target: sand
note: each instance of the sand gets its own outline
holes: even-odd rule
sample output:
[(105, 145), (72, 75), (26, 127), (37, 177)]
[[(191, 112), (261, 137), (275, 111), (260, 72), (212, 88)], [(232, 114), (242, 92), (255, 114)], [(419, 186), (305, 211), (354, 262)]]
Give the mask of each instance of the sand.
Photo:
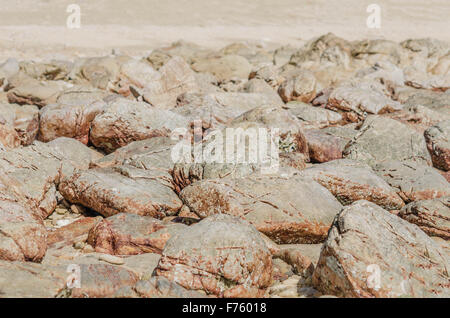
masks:
[[(45, 60), (55, 58), (71, 58), (76, 56), (109, 54), (112, 49), (135, 56), (143, 55), (157, 47), (169, 44), (180, 39), (193, 42), (206, 47), (220, 48), (234, 41), (257, 42), (268, 48), (283, 44), (300, 46), (308, 39), (329, 32), (350, 40), (369, 38), (383, 38), (399, 41), (409, 38), (432, 37), (450, 42), (450, 0), (421, 1), (417, 0), (373, 0), (369, 1), (353, 0), (85, 0), (0, 0), (0, 62), (10, 56), (23, 59)], [(381, 6), (381, 29), (369, 29), (366, 25), (367, 7), (372, 2)], [(81, 29), (68, 29), (65, 22), (70, 14), (66, 12), (67, 4), (76, 3), (81, 7)]]

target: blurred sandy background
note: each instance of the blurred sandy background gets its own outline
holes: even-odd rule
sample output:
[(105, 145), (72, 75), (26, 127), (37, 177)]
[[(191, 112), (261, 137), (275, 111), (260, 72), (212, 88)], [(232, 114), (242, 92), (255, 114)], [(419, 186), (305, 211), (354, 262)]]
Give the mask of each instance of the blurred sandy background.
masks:
[[(142, 55), (154, 48), (182, 39), (209, 47), (217, 48), (235, 41), (255, 41), (267, 47), (282, 44), (300, 45), (310, 38), (329, 32), (350, 40), (366, 38), (384, 38), (399, 41), (409, 38), (432, 37), (450, 41), (450, 0), (286, 0), (11, 0), (0, 0), (0, 62), (8, 57), (41, 59), (110, 53), (113, 48), (129, 55)], [(368, 14), (365, 9), (371, 2), (381, 6), (381, 29), (370, 29), (365, 25)], [(67, 4), (77, 3), (81, 8), (81, 29), (68, 29), (65, 22), (70, 14), (66, 12)]]

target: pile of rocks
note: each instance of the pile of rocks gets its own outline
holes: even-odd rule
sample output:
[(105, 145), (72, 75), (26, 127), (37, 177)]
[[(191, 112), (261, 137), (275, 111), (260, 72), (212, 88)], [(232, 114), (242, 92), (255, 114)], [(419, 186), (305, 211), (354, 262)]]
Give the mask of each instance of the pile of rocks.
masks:
[[(282, 47), (273, 51), (247, 43), (235, 43), (216, 51), (180, 41), (141, 58), (119, 55), (44, 62), (6, 60), (0, 67), (0, 295), (7, 297), (450, 297), (450, 44), (431, 39), (408, 40), (400, 43), (384, 40), (347, 41), (330, 33), (311, 40), (302, 48)], [(265, 171), (262, 162), (197, 160), (194, 153), (227, 143), (221, 138), (231, 128), (244, 131), (248, 128), (278, 132), (262, 144), (275, 145), (278, 160), (275, 170)], [(188, 146), (182, 161), (174, 161), (173, 153)], [(254, 146), (243, 138), (243, 151), (251, 152)], [(240, 154), (233, 146), (231, 154)]]

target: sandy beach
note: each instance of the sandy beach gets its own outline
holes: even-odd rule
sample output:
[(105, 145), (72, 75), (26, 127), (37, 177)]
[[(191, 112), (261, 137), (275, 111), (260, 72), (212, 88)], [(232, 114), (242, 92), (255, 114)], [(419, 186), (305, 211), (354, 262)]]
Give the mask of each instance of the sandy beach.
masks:
[[(23, 0), (13, 1), (1, 0), (0, 21), (0, 61), (12, 56), (19, 58), (48, 59), (59, 57), (67, 57), (108, 54), (113, 49), (132, 55), (143, 55), (152, 49), (181, 39), (211, 48), (218, 48), (235, 41), (256, 41), (266, 47), (287, 44), (300, 46), (308, 39), (330, 32), (349, 40), (365, 38), (387, 38), (391, 40), (399, 41), (409, 38), (431, 37), (443, 40), (450, 40), (450, 29), (447, 24), (450, 13), (450, 3), (446, 0), (419, 1), (394, 1), (384, 0), (375, 2), (381, 7), (381, 27), (377, 29), (368, 29), (366, 22), (368, 15), (366, 7), (374, 1), (347, 0), (343, 1), (305, 0), (281, 0), (277, 1), (263, 0), (244, 1), (234, 0), (223, 1), (215, 0), (170, 0), (166, 1), (152, 0), (99, 0), (95, 1), (79, 0)], [(81, 11), (81, 29), (68, 29), (65, 22), (70, 14), (66, 12), (67, 6), (72, 3), (79, 4)]]

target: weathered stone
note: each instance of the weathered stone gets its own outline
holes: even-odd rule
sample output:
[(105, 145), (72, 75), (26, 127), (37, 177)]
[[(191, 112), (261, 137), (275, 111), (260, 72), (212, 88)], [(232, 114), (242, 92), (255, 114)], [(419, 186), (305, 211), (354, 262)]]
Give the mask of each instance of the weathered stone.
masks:
[(270, 252), (256, 230), (249, 224), (237, 218), (226, 215), (214, 215), (173, 236), (166, 244), (160, 261), (155, 271), (157, 276), (162, 276), (190, 290), (203, 290), (209, 294), (213, 294), (222, 297), (254, 297), (263, 296), (265, 289), (270, 285), (272, 270), (272, 260)]
[(438, 198), (444, 196), (450, 196), (450, 184), (434, 168), (418, 163), (412, 162), (387, 161), (374, 166), (374, 171), (396, 190), (399, 196), (406, 202)]
[(269, 176), (249, 176), (241, 179), (217, 179), (198, 181), (183, 189), (180, 196), (184, 203), (196, 214), (202, 219), (214, 214), (223, 213), (241, 217), (251, 223), (259, 230), (277, 243), (316, 243), (324, 240), (333, 218), (341, 207), (337, 200), (323, 187), (313, 181), (309, 181), (295, 176), (288, 178)]
[(364, 201), (359, 201), (344, 209), (336, 218), (322, 249), (320, 258), (313, 277), (314, 284), (321, 292), (346, 297), (444, 297), (449, 296), (448, 259), (442, 249), (418, 227), (405, 221), (370, 202)]
[(39, 140), (47, 142), (60, 137), (70, 137), (78, 140), (85, 144), (88, 143), (91, 124), (97, 114), (99, 114), (106, 106), (105, 98), (108, 95), (103, 92), (97, 91), (75, 91), (63, 93), (58, 99), (57, 103), (43, 107), (40, 111), (40, 119)]
[[(177, 97), (182, 94), (188, 92), (194, 92), (198, 90), (197, 82), (194, 73), (186, 62), (180, 57), (173, 57), (162, 66), (159, 70), (159, 74), (153, 75), (147, 75), (142, 79), (138, 77), (132, 79), (133, 81), (138, 83), (139, 89), (142, 84), (142, 94), (145, 101), (157, 108), (165, 109), (169, 109), (176, 106)], [(152, 77), (149, 81), (147, 78), (148, 76)]]
[(102, 112), (96, 116), (92, 123), (90, 134), (90, 141), (97, 147), (103, 149), (109, 153), (133, 141), (141, 140), (161, 136), (169, 136), (171, 132), (177, 128), (186, 128), (188, 124), (187, 120), (183, 117), (170, 111), (161, 109), (157, 109), (145, 103), (132, 101), (125, 99), (117, 99), (109, 104)]
[(326, 109), (319, 107), (314, 107), (308, 104), (303, 103), (299, 102), (290, 102), (285, 105), (289, 112), (301, 121), (301, 124), (304, 129), (312, 129), (314, 128), (319, 129), (338, 124), (343, 120), (342, 115), (336, 112)]
[(47, 247), (46, 239), (47, 237), (47, 232), (38, 216), (34, 215), (27, 210), (29, 209), (13, 196), (5, 192), (0, 193), (1, 198), (0, 203), (0, 259), (11, 261), (28, 261), (37, 262), (41, 261), (45, 254)]
[(157, 277), (152, 277), (148, 280), (141, 280), (137, 282), (133, 289), (139, 297), (148, 298), (205, 298), (206, 296), (196, 291), (192, 291), (184, 288), (172, 281), (170, 281), (166, 278), (162, 276), (155, 276)]
[(446, 171), (450, 171), (450, 120), (446, 120), (441, 122), (434, 126), (433, 126), (426, 130), (424, 134), (427, 145), (428, 150), (431, 156), (432, 161), (434, 166), (439, 169)]
[(20, 144), (24, 145), (28, 145), (32, 143), (35, 139), (38, 132), (39, 126), (39, 111), (37, 107), (28, 105), (20, 106), (13, 104), (0, 104), (0, 119), (3, 124), (12, 127), (19, 138)]
[(161, 253), (167, 240), (176, 232), (184, 229), (185, 225), (176, 223), (171, 224), (167, 224), (151, 217), (143, 216), (132, 214), (120, 213), (105, 219), (94, 227), (92, 229), (89, 234), (88, 242), (95, 248), (96, 252), (119, 255), (135, 255), (145, 253)]
[(170, 180), (166, 180), (164, 171), (161, 173), (156, 170), (148, 170), (138, 169), (132, 166), (125, 165), (120, 167), (91, 169), (86, 171), (77, 172), (66, 178), (64, 178), (59, 186), (59, 190), (66, 200), (90, 208), (106, 217), (119, 213), (130, 213), (142, 215), (147, 215), (160, 218), (177, 213), (182, 204), (173, 190)]
[(247, 79), (252, 69), (251, 65), (246, 58), (238, 55), (223, 55), (225, 56), (213, 57), (209, 57), (204, 59), (200, 59), (191, 65), (194, 71), (201, 72), (209, 72), (216, 76), (220, 81), (225, 82), (230, 80), (234, 78)]
[(413, 129), (395, 120), (378, 116), (368, 116), (359, 130), (358, 134), (347, 145), (343, 154), (345, 158), (356, 160), (372, 164), (387, 160), (413, 160), (423, 162), (427, 164), (431, 162), (430, 156), (426, 148), (425, 140), (422, 135)]
[(87, 235), (94, 226), (101, 221), (101, 217), (83, 217), (65, 226), (56, 229), (48, 233), (47, 242), (49, 246), (62, 242), (66, 245), (72, 245), (76, 239), (84, 235)]
[(309, 155), (311, 162), (321, 163), (331, 161), (337, 159), (341, 159), (343, 150), (347, 141), (343, 138), (334, 136), (321, 131), (322, 130), (306, 130), (304, 133), (308, 145)]
[(405, 220), (418, 226), (426, 233), (430, 236), (435, 236), (440, 237), (448, 241), (450, 240), (450, 196), (435, 199), (412, 202), (401, 209), (398, 216)]
[(66, 82), (58, 81), (38, 81), (21, 72), (19, 72), (10, 79), (8, 85), (8, 101), (13, 104), (28, 105), (34, 105), (41, 107), (56, 102), (58, 96), (64, 89), (70, 87)]
[(294, 101), (298, 101), (308, 103), (312, 101), (316, 96), (316, 88), (317, 84), (314, 75), (308, 71), (304, 71), (292, 78), (288, 79), (279, 86), (278, 92), (284, 102)]
[(388, 98), (378, 91), (357, 87), (341, 86), (332, 91), (328, 100), (327, 108), (337, 111), (340, 111), (346, 113), (350, 112), (356, 116), (354, 119), (351, 115), (345, 114), (346, 120), (353, 122), (364, 118), (368, 114), (379, 114), (393, 112), (401, 109), (402, 107), (399, 103)]
[(301, 175), (313, 179), (329, 190), (342, 204), (347, 205), (359, 200), (367, 200), (375, 203), (389, 210), (399, 209), (404, 206), (404, 203), (393, 188), (380, 177), (376, 175), (370, 167), (363, 163), (345, 159), (342, 159), (316, 165), (301, 172)]

